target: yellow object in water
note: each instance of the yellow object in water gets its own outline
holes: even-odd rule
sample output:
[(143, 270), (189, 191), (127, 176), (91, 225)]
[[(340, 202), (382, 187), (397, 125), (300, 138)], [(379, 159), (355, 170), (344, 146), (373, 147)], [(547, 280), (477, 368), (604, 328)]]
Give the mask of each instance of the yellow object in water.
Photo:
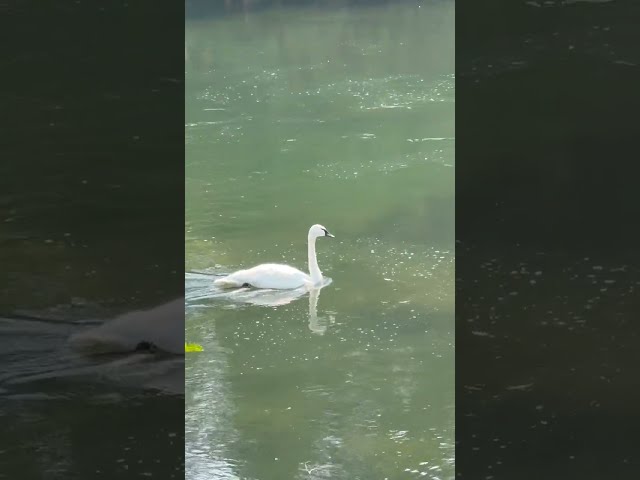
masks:
[(194, 343), (185, 343), (185, 353), (195, 352), (199, 352), (203, 351), (203, 347), (201, 345)]

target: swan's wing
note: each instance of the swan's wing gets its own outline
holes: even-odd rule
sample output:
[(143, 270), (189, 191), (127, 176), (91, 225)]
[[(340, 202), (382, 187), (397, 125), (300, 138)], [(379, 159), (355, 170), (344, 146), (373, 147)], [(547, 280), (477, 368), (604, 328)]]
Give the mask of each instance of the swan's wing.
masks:
[(269, 264), (262, 264), (241, 272), (246, 276), (295, 276), (302, 275), (306, 276), (307, 274), (289, 265), (268, 263)]
[(227, 277), (241, 285), (248, 284), (257, 288), (264, 288), (283, 289), (296, 288), (302, 285), (310, 279), (308, 275), (293, 267), (287, 265), (277, 264), (262, 264), (252, 268), (237, 272)]

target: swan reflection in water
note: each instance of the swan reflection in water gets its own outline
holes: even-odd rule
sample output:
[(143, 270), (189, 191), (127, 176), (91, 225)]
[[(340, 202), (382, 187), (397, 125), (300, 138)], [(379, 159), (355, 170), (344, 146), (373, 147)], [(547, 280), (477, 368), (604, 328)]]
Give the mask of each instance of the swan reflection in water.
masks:
[(316, 288), (304, 287), (289, 290), (259, 289), (244, 287), (231, 290), (218, 287), (211, 280), (213, 275), (200, 273), (186, 273), (187, 294), (186, 301), (188, 306), (194, 307), (198, 306), (199, 302), (214, 299), (223, 300), (232, 304), (248, 304), (257, 306), (276, 307), (289, 304), (309, 293), (309, 328), (313, 333), (321, 335), (325, 333), (329, 325), (335, 323), (335, 318), (332, 314), (325, 318), (317, 316), (317, 307), (321, 289), (332, 283), (330, 278), (324, 277), (321, 286)]
[(309, 291), (309, 329), (314, 333), (322, 335), (325, 333), (329, 325), (335, 323), (335, 319), (334, 315), (329, 315), (328, 318), (319, 319), (317, 315), (317, 306), (321, 288), (316, 288)]

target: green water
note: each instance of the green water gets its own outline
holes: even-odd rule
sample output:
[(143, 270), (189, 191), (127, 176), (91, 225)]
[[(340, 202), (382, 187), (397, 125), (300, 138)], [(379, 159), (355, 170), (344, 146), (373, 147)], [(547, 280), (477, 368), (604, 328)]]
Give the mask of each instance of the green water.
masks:
[[(190, 21), (186, 24), (186, 338), (203, 346), (205, 351), (186, 356), (186, 474), (189, 479), (230, 478), (255, 479), (327, 478), (336, 479), (454, 478), (454, 3), (436, 2), (424, 5), (326, 10), (272, 10)], [(323, 273), (333, 281), (315, 298), (303, 293), (284, 299), (279, 306), (264, 306), (265, 292), (224, 293), (212, 287), (213, 276), (264, 262), (284, 262), (306, 270), (306, 232), (314, 222), (324, 224), (337, 238), (317, 240), (318, 261)]]

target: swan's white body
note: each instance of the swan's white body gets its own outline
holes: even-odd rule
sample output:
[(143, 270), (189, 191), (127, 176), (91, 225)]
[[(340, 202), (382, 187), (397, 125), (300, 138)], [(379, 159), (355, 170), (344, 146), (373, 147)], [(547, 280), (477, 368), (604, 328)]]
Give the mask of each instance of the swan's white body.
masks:
[(322, 285), (323, 278), (317, 262), (315, 246), (316, 238), (325, 236), (334, 238), (322, 225), (314, 225), (309, 229), (308, 240), (308, 252), (309, 274), (303, 272), (291, 266), (280, 264), (262, 264), (249, 269), (238, 271), (215, 281), (214, 285), (224, 288), (236, 288), (246, 286), (263, 289), (295, 289), (301, 287), (316, 288)]
[(239, 287), (246, 285), (256, 288), (265, 289), (295, 289), (305, 285), (312, 285), (311, 276), (291, 266), (280, 264), (262, 264), (252, 268), (235, 272), (228, 276), (217, 280), (213, 283), (219, 286), (228, 288)]

